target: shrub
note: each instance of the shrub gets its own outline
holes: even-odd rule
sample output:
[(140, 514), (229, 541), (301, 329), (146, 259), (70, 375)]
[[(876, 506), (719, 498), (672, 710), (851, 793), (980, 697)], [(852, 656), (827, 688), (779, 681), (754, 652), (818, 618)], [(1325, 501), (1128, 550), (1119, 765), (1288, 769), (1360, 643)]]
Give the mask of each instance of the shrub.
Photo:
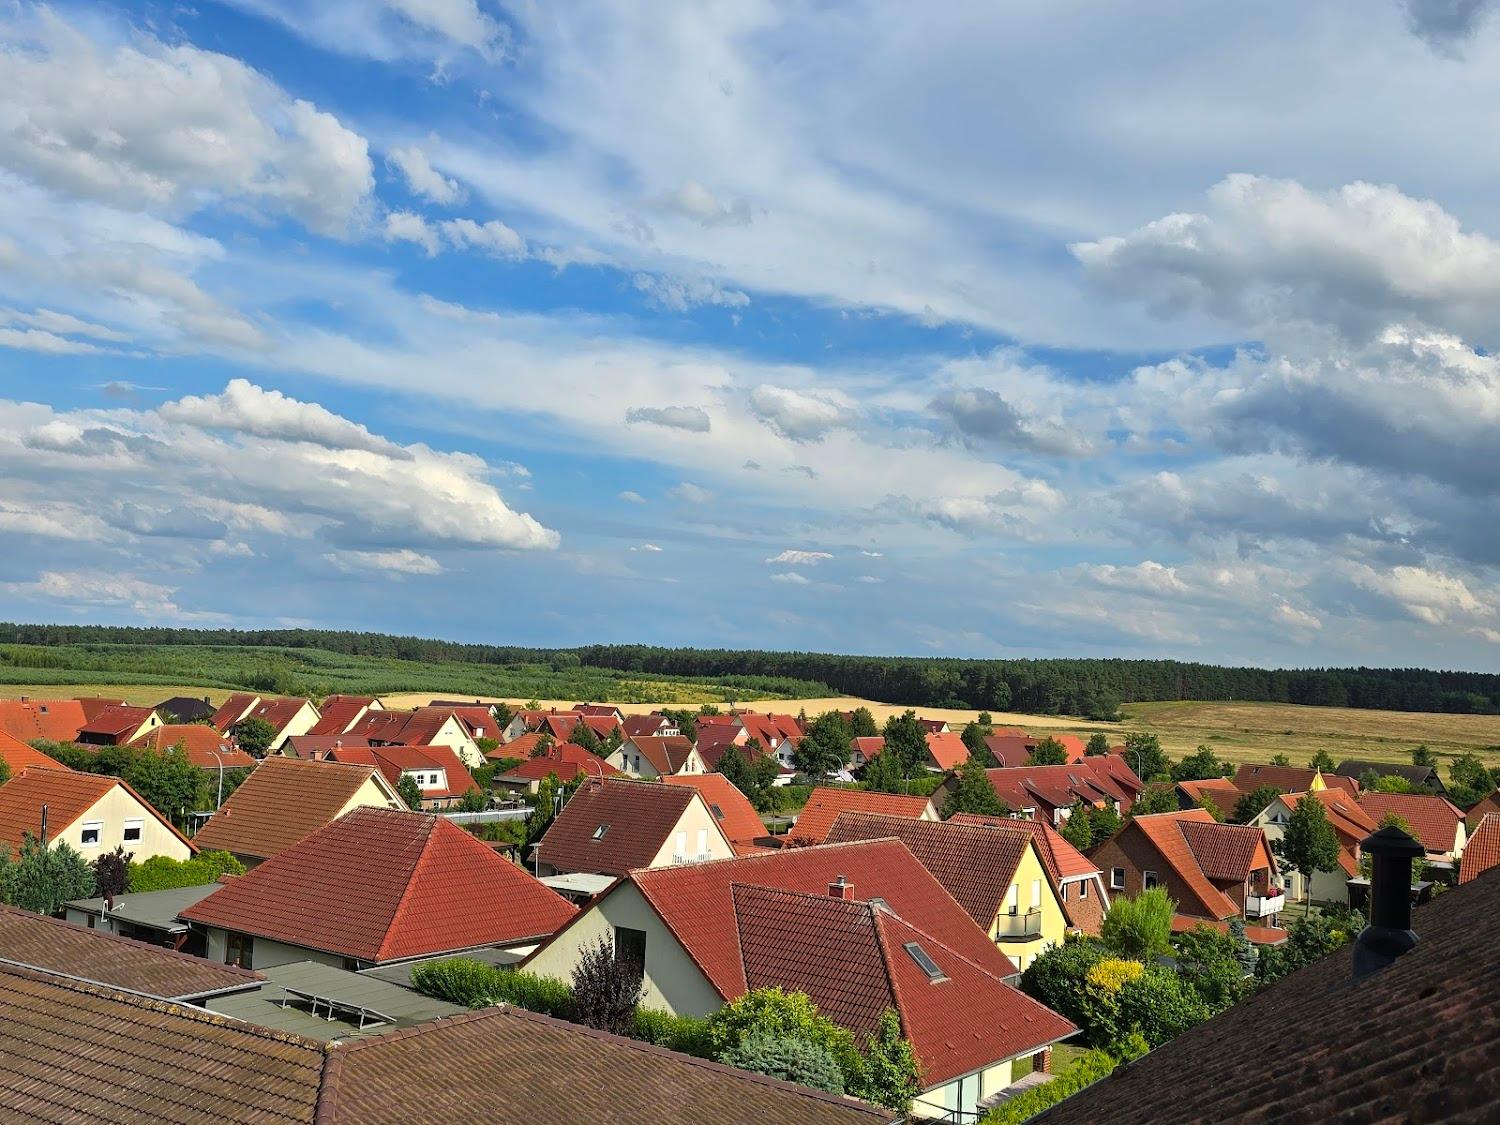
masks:
[(1118, 1026), (1120, 1033), (1112, 1042), (1117, 1042), (1133, 1032), (1139, 1032), (1152, 1048), (1158, 1047), (1189, 1028), (1208, 1019), (1211, 1013), (1200, 997), (1172, 971), (1152, 964), (1124, 983), (1118, 991)]
[[(1179, 978), (1195, 991), (1212, 1013), (1228, 1008), (1244, 995), (1246, 988), (1246, 972), (1245, 947), (1253, 948), (1243, 937), (1243, 926), (1239, 937), (1232, 932), (1224, 933), (1205, 925), (1197, 925), (1187, 932), (1173, 936)], [(1253, 967), (1253, 956), (1248, 959)]]
[(909, 1109), (912, 1099), (920, 1089), (920, 1067), (910, 1042), (902, 1036), (899, 1017), (893, 1009), (887, 1009), (882, 1015), (876, 1030), (869, 1037), (865, 1045), (863, 1065), (857, 1078), (846, 1079), (846, 1092), (870, 1102), (904, 1113)]
[(842, 1094), (845, 1088), (843, 1072), (826, 1045), (799, 1038), (784, 1038), (769, 1030), (756, 1030), (747, 1033), (721, 1055), (719, 1061), (727, 1065), (764, 1074), (835, 1094)]
[(1161, 886), (1142, 891), (1132, 898), (1118, 897), (1112, 901), (1101, 927), (1101, 937), (1105, 944), (1127, 958), (1145, 960), (1170, 950), (1171, 920), (1175, 912), (1175, 903)]
[(570, 1018), (583, 1025), (614, 1034), (627, 1034), (634, 1026), (634, 1014), (643, 994), (642, 976), (636, 967), (622, 962), (616, 958), (613, 942), (602, 934), (596, 941), (582, 950), (572, 972)]
[(1023, 972), (1021, 986), (1023, 991), (1081, 1027), (1085, 1026), (1085, 1014), (1081, 994), (1087, 973), (1098, 962), (1108, 956), (1107, 948), (1096, 939), (1084, 937), (1069, 940), (1044, 952)]
[(231, 854), (224, 851), (207, 851), (185, 861), (177, 861), (165, 856), (155, 856), (140, 863), (130, 862), (127, 871), (128, 889), (132, 893), (206, 885), (215, 882), (222, 874), (243, 875), (246, 868)]
[(516, 970), (496, 968), (470, 958), (454, 958), (417, 965), (412, 970), (412, 984), (423, 993), (466, 1007), (483, 1007), (500, 1003), (509, 1003), (527, 1010), (566, 1019), (571, 1011), (572, 1000), (571, 989), (563, 982)]
[(631, 1037), (671, 1050), (703, 1058), (713, 1058), (712, 1039), (707, 1019), (678, 1015), (655, 1009), (637, 1008), (634, 1017)]
[(1050, 1081), (1027, 1090), (1001, 1103), (980, 1119), (979, 1125), (1020, 1125), (1053, 1105), (1110, 1075), (1116, 1066), (1116, 1059), (1104, 1050), (1091, 1050), (1057, 1073)]
[(708, 1019), (715, 1057), (721, 1058), (750, 1033), (763, 1032), (782, 1038), (798, 1038), (824, 1047), (838, 1064), (844, 1075), (856, 1075), (863, 1064), (851, 1032), (822, 1016), (807, 994), (773, 987), (752, 990), (727, 1004)]
[(1141, 977), (1146, 969), (1140, 962), (1104, 957), (1088, 969), (1078, 997), (1078, 1005), (1084, 1016), (1080, 1023), (1091, 1046), (1107, 1048), (1119, 1041), (1131, 1030), (1131, 1024), (1121, 1016), (1121, 995), (1125, 987)]

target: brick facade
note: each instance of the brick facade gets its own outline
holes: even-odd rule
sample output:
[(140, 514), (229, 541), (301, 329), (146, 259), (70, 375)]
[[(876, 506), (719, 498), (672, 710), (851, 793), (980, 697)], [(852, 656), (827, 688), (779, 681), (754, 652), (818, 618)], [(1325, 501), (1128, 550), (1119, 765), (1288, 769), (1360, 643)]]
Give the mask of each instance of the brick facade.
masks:
[(1061, 890), (1065, 910), (1072, 925), (1088, 935), (1099, 936), (1103, 918), (1108, 908), (1094, 880), (1064, 883)]

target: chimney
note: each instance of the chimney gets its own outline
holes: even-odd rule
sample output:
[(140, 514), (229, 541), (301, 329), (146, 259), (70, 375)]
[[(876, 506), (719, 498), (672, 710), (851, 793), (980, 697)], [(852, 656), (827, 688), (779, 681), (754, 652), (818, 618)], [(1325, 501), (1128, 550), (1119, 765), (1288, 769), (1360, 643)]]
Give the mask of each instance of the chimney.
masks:
[(1411, 929), (1411, 881), (1413, 860), (1426, 854), (1423, 846), (1394, 825), (1389, 825), (1361, 841), (1361, 849), (1372, 857), (1369, 924), (1357, 937), (1353, 946), (1353, 977), (1357, 981), (1387, 966), (1416, 945), (1419, 936)]
[(831, 897), (846, 901), (852, 901), (854, 897), (854, 884), (843, 875), (839, 875), (829, 883), (828, 893)]

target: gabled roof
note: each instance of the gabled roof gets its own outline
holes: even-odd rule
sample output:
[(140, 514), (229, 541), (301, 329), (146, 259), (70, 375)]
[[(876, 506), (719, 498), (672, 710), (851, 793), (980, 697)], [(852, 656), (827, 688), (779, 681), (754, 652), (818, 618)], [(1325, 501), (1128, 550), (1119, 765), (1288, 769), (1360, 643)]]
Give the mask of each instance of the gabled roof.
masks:
[[(885, 907), (865, 901), (847, 901), (830, 895), (736, 884), (731, 889), (747, 987), (779, 987), (806, 992), (825, 1016), (861, 1035), (874, 1031), (884, 1010), (894, 1009), (920, 1063), (923, 1087), (935, 1086), (1075, 1033), (1073, 1024), (1005, 983), (1002, 976), (975, 963)], [(920, 952), (932, 972), (915, 959)]]
[(926, 737), (929, 759), (936, 768), (943, 771), (956, 769), (964, 763), (969, 756), (969, 751), (960, 734), (953, 732), (927, 732)]
[(618, 709), (611, 704), (588, 703), (582, 702), (574, 704), (572, 710), (586, 716), (600, 718), (617, 719), (619, 714)]
[(233, 692), (221, 703), (211, 719), (211, 725), (227, 733), (230, 727), (241, 718), (247, 714), (250, 709), (258, 703), (261, 697), (255, 693)]
[(1245, 763), (1240, 766), (1232, 780), (1237, 789), (1246, 794), (1261, 786), (1273, 786), (1284, 793), (1309, 791), (1315, 787), (1315, 778), (1321, 776), (1323, 783), (1330, 787), (1338, 787), (1355, 794), (1360, 788), (1355, 779), (1330, 772), (1324, 773), (1312, 768)]
[(1213, 879), (1238, 881), (1248, 876), (1251, 863), (1262, 854), (1269, 860), (1261, 830), (1253, 827), (1216, 823), (1206, 810), (1195, 809), (1179, 812), (1137, 816), (1121, 831), (1137, 833), (1146, 839), (1165, 863), (1196, 899), (1196, 903), (1178, 903), (1182, 913), (1223, 920), (1239, 914), (1239, 907), (1212, 883)]
[(107, 706), (99, 711), (79, 729), (78, 736), (87, 735), (118, 738), (133, 734), (155, 714), (151, 708), (122, 705)]
[(616, 777), (624, 775), (603, 758), (575, 744), (565, 742), (553, 744), (545, 753), (533, 756), (507, 771), (501, 778), (531, 781), (540, 781), (554, 772), (562, 781), (571, 781), (581, 774), (596, 777)]
[(507, 1006), (488, 1008), (350, 1042), (330, 1051), (318, 1111), (319, 1125), (403, 1125), (426, 1120), (565, 1123), (611, 1122), (623, 1125), (875, 1125), (892, 1122), (896, 1115), (861, 1103)]
[(223, 768), (254, 768), (258, 760), (229, 743), (224, 735), (211, 726), (198, 723), (187, 724), (166, 724), (149, 731), (131, 743), (132, 747), (154, 750), (165, 753), (175, 752), (180, 743), (190, 762), (202, 768), (216, 769), (222, 764)]
[(1280, 801), (1290, 812), (1303, 796), (1310, 796), (1324, 805), (1329, 823), (1334, 827), (1340, 843), (1339, 862), (1341, 869), (1351, 877), (1359, 874), (1358, 850), (1362, 840), (1377, 830), (1378, 826), (1351, 794), (1339, 787), (1305, 793), (1281, 794)]
[(1409, 824), (1412, 832), (1429, 853), (1446, 853), (1454, 851), (1459, 826), (1463, 823), (1464, 813), (1445, 797), (1422, 794), (1389, 793), (1366, 791), (1359, 795), (1359, 804), (1370, 817), (1378, 823), (1387, 813), (1395, 813)]
[(196, 834), (195, 841), (202, 850), (222, 850), (262, 859), (278, 854), (334, 820), (373, 776), (389, 802), (400, 800), (374, 766), (274, 757), (266, 758), (234, 792)]
[(0, 904), (0, 959), (166, 999), (188, 999), (254, 987), (263, 979), (260, 974), (22, 910)]
[(390, 744), (413, 745), (435, 745), (440, 737), (442, 728), (452, 719), (468, 734), (467, 725), (450, 710), (428, 709), (415, 711), (369, 711), (347, 732), (352, 738)]
[(1418, 786), (1434, 783), (1441, 789), (1442, 784), (1440, 775), (1436, 767), (1355, 759), (1346, 759), (1338, 764), (1335, 773), (1341, 776), (1357, 780), (1366, 773), (1372, 771), (1381, 776), (1399, 776)]
[(489, 707), (481, 704), (435, 704), (425, 708), (420, 708), (418, 712), (430, 710), (451, 712), (464, 722), (473, 736), (494, 739), (498, 738), (500, 726)]
[(330, 755), (332, 761), (376, 766), (392, 787), (398, 786), (403, 774), (409, 771), (441, 771), (445, 785), (437, 787), (420, 789), (424, 798), (446, 799), (460, 796), (475, 786), (475, 781), (451, 748), (444, 746), (397, 746), (345, 746), (332, 751)]
[(71, 825), (108, 793), (117, 787), (129, 794), (147, 814), (153, 816), (190, 849), (194, 847), (173, 825), (120, 778), (68, 770), (54, 764), (52, 768), (31, 767), (25, 770), (0, 787), (0, 847), (19, 848), (25, 831), (40, 837), (42, 805), (48, 806), (48, 829), (52, 838)]
[(575, 913), (569, 903), (469, 833), (440, 816), (359, 807), (234, 880), (180, 914), (186, 920), (375, 963), (549, 936)]
[[(1415, 910), (1412, 925), (1419, 942), (1392, 964), (1354, 983), (1347, 945), (1264, 988), (1033, 1119), (1034, 1125), (1150, 1125), (1163, 1119), (1200, 1122), (1474, 1122), (1491, 1119), (1500, 1100), (1500, 1005), (1494, 1003), (1500, 956), (1493, 925), (1500, 914), (1500, 875), (1492, 872)], [(1267, 1050), (1274, 1050), (1274, 1077), (1267, 1079)]]
[[(696, 729), (696, 739), (693, 744), (703, 753), (732, 745), (742, 745), (748, 741), (750, 736), (745, 729), (737, 725), (719, 724), (715, 725), (699, 725)], [(638, 744), (642, 739), (634, 739)], [(769, 749), (769, 744), (762, 744)]]
[(1219, 823), (1210, 819), (1205, 821), (1179, 820), (1179, 827), (1201, 870), (1210, 880), (1241, 882), (1248, 878), (1254, 868), (1258, 853), (1264, 855), (1264, 837), (1259, 829), (1248, 826)]
[(1039, 807), (1066, 808), (1079, 801), (1095, 806), (1110, 802), (1119, 802), (1121, 812), (1128, 811), (1143, 786), (1118, 755), (1099, 755), (1069, 764), (986, 769), (986, 774), (1000, 798), (1014, 810)]
[(1004, 767), (1025, 766), (1036, 746), (1049, 737), (1059, 742), (1067, 754), (1068, 763), (1079, 761), (1085, 757), (1086, 743), (1076, 735), (1050, 734), (1030, 735), (1023, 732), (1011, 730), (995, 732), (985, 738), (985, 743), (1000, 765)]
[(1500, 864), (1500, 814), (1488, 813), (1482, 818), (1468, 838), (1460, 864), (1458, 884), (1468, 884), (1480, 875)]
[(145, 998), (35, 970), (0, 965), (0, 1058), (4, 1058), (6, 1077), (0, 1084), (0, 1118), (11, 1121), (144, 1122), (190, 1125), (208, 1121), (262, 1125), (313, 1121), (325, 1054), (320, 1043), (233, 1020), (189, 1006)]
[(772, 716), (752, 713), (743, 713), (739, 715), (740, 722), (748, 737), (757, 739), (764, 748), (775, 748), (787, 736)]
[(306, 733), (313, 736), (330, 735), (340, 735), (346, 733), (354, 723), (368, 711), (373, 701), (373, 697), (345, 696), (330, 696), (323, 701), (318, 720)]
[(648, 715), (626, 715), (622, 724), (622, 738), (629, 739), (641, 736), (655, 736), (662, 728), (676, 729), (673, 721), (661, 715), (650, 714)]
[(62, 769), (66, 768), (46, 755), (4, 731), (0, 731), (0, 760), (4, 760), (8, 766), (12, 777), (26, 769), (36, 767), (47, 769)]
[(42, 739), (59, 742), (71, 742), (88, 720), (82, 703), (75, 699), (36, 699), (25, 698), (17, 700), (0, 700), (0, 729), (23, 742), (29, 742)]
[(830, 844), (887, 838), (899, 839), (978, 925), (986, 929), (992, 926), (1002, 907), (1018, 867), (1032, 840), (1030, 833), (997, 831), (985, 825), (921, 820), (846, 811), (839, 815), (825, 841)]
[(619, 875), (651, 864), (669, 840), (691, 803), (700, 799), (695, 789), (630, 780), (588, 781), (573, 794), (546, 832), (536, 849), (537, 860), (561, 871)]
[[(486, 757), (492, 760), (508, 758), (528, 759), (540, 744), (542, 739), (542, 732), (528, 731), (486, 753)], [(554, 742), (553, 746), (560, 745)]]
[(631, 739), (628, 744), (636, 749), (660, 775), (671, 775), (681, 770), (694, 749), (693, 744), (684, 736), (644, 737)]
[(1500, 789), (1497, 789), (1467, 810), (1465, 814), (1467, 826), (1471, 829), (1477, 826), (1480, 820), (1488, 813), (1500, 813)]
[(299, 697), (258, 696), (252, 693), (234, 693), (222, 704), (212, 720), (212, 726), (226, 732), (236, 723), (249, 718), (255, 718), (268, 722), (278, 736), (304, 708), (312, 706), (309, 700)]
[(851, 739), (851, 751), (858, 751), (863, 758), (867, 761), (877, 756), (884, 750), (885, 740), (884, 736), (858, 736)]
[(126, 704), (123, 698), (93, 697), (81, 696), (76, 698), (83, 709), (86, 721), (92, 721), (106, 710)]
[(1025, 832), (1033, 838), (1044, 865), (1055, 883), (1102, 874), (1101, 869), (1070, 843), (1046, 821), (1012, 817), (992, 817), (975, 814), (957, 813), (947, 823), (982, 825), (1008, 832)]
[(745, 795), (721, 773), (673, 775), (664, 779), (665, 784), (691, 787), (701, 794), (718, 824), (736, 851), (755, 847), (755, 840), (767, 834), (766, 826)]
[(1241, 791), (1227, 778), (1215, 778), (1211, 779), (1179, 781), (1176, 788), (1194, 805), (1206, 797), (1226, 816), (1232, 815), (1242, 795)]
[(934, 818), (932, 801), (927, 797), (831, 787), (815, 787), (789, 834), (793, 838), (814, 843), (822, 843), (842, 812), (863, 812), (902, 817), (909, 819)]

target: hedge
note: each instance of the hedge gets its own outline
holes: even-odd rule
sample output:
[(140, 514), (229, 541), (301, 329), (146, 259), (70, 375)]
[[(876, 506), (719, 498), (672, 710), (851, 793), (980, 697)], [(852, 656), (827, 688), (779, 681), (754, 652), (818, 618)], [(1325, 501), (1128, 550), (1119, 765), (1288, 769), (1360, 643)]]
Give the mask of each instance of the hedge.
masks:
[(1031, 1088), (994, 1107), (980, 1120), (979, 1125), (1019, 1125), (1053, 1105), (1110, 1075), (1116, 1067), (1116, 1059), (1104, 1050), (1090, 1050), (1055, 1075), (1050, 1081)]
[(565, 1019), (569, 1017), (571, 1006), (571, 990), (567, 983), (525, 972), (497, 968), (469, 958), (456, 958), (416, 965), (412, 971), (412, 982), (420, 991), (448, 1002), (471, 1008), (507, 1003), (530, 1011)]
[(131, 862), (127, 866), (127, 884), (129, 892), (134, 893), (200, 886), (216, 882), (222, 874), (243, 875), (246, 868), (230, 853), (223, 851), (204, 851), (189, 860), (178, 861), (166, 856), (155, 856), (140, 863)]

